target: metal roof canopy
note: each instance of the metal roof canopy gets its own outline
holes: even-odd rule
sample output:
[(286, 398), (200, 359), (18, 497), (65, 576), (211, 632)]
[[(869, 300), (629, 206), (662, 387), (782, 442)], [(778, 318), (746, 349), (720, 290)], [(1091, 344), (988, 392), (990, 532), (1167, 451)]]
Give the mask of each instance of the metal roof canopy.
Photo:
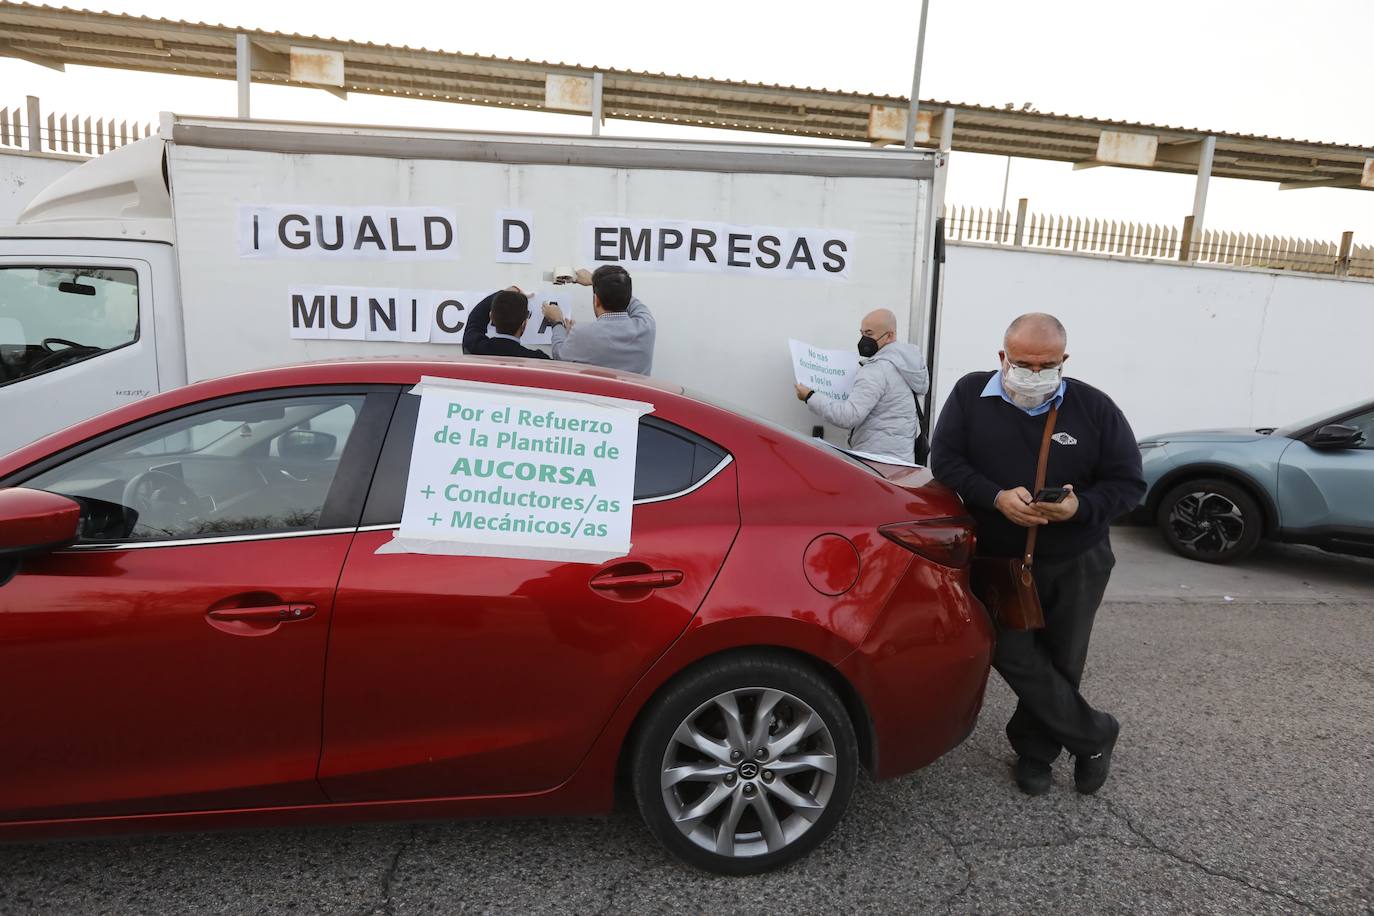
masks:
[[(348, 91), (553, 112), (599, 113), (601, 117), (876, 143), (902, 142), (910, 108), (907, 98), (659, 74), (452, 53), (142, 17), (37, 6), (0, 0), (0, 54), (59, 69), (70, 64), (235, 80), (239, 35), (249, 48), (252, 81), (317, 88), (340, 94)], [(1197, 175), (1211, 158), (1210, 175), (1281, 183), (1282, 187), (1337, 187), (1374, 189), (1374, 148), (1237, 134), (936, 101), (921, 100), (915, 132), (918, 143), (935, 145), (943, 134), (956, 151), (1073, 162), (1079, 166), (1109, 165)]]

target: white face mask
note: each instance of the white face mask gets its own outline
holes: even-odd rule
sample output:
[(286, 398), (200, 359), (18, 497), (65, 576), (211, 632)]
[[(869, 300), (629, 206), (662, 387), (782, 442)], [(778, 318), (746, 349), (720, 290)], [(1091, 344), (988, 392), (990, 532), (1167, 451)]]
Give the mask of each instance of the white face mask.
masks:
[(1022, 367), (1013, 366), (1004, 360), (1003, 386), (1017, 405), (1032, 408), (1043, 404), (1057, 391), (1061, 381), (1061, 371), (1059, 367), (1042, 369), (1038, 373)]

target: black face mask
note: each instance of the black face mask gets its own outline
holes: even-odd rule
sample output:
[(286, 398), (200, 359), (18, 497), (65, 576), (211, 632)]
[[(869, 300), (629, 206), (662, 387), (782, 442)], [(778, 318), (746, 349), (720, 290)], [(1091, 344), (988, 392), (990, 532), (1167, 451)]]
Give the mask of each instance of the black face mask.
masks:
[(864, 358), (872, 358), (879, 351), (879, 346), (876, 339), (866, 336), (861, 336), (857, 345), (857, 349), (860, 356)]

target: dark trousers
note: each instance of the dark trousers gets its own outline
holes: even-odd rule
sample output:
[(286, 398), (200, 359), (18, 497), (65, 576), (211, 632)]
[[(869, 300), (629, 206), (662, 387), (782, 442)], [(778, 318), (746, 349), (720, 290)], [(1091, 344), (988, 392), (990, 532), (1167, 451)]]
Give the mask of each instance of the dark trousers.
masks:
[(1116, 560), (1106, 538), (1101, 543), (1072, 559), (1035, 563), (1033, 569), (1046, 623), (1044, 629), (1025, 631), (998, 628), (998, 640), (992, 664), (1018, 697), (1017, 709), (1005, 728), (1009, 741), (1019, 756), (1050, 763), (1065, 749), (1077, 756), (1091, 755), (1106, 746), (1115, 727), (1112, 717), (1090, 706), (1079, 690), (1094, 619)]

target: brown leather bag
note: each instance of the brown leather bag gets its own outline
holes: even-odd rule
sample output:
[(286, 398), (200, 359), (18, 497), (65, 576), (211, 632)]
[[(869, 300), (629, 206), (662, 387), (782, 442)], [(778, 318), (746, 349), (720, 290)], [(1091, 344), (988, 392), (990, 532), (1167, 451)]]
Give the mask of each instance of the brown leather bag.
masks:
[[(1030, 630), (1045, 627), (1043, 612), (1032, 573), (1033, 556), (1038, 527), (1028, 529), (1024, 556), (1019, 559), (975, 557), (971, 571), (971, 588), (1002, 627), (1017, 630)], [(1050, 443), (1057, 417), (1057, 406), (1049, 411), (1039, 454), (1033, 494), (1044, 488)]]

